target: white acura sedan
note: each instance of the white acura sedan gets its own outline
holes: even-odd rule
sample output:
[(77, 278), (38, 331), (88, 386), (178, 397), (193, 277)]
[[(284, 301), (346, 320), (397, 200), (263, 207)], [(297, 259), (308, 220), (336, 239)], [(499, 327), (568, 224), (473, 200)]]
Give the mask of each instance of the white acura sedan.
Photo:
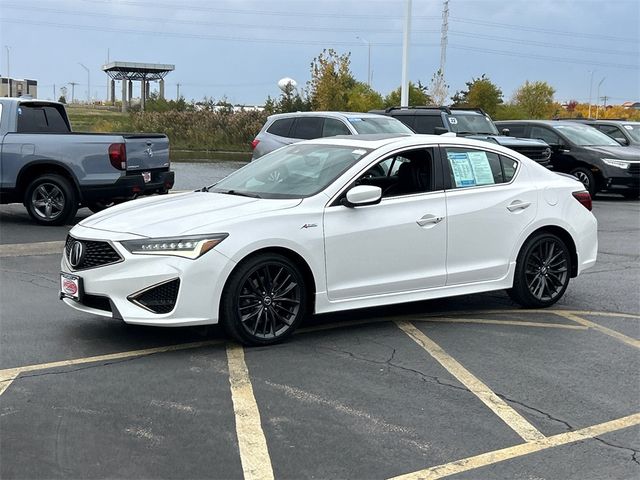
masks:
[(61, 265), (61, 297), (66, 304), (84, 312), (116, 318), (132, 324), (178, 326), (222, 323), (229, 333), (244, 344), (271, 344), (289, 336), (306, 315), (505, 289), (523, 307), (548, 307), (562, 298), (570, 279), (595, 263), (597, 251), (597, 222), (591, 211), (591, 198), (579, 181), (553, 173), (514, 151), (484, 142), (446, 136), (392, 136), (386, 135), (312, 140), (281, 148), (242, 168), (216, 184), (196, 192), (148, 198), (119, 205), (85, 219), (70, 231)]

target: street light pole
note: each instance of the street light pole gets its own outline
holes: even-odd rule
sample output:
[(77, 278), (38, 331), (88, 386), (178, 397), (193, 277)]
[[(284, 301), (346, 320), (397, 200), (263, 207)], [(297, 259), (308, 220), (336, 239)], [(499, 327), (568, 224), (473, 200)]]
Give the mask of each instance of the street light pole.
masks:
[(409, 90), (407, 74), (409, 46), (411, 22), (411, 0), (406, 0), (406, 7), (405, 22), (403, 38), (402, 74), (401, 93), (401, 107), (408, 107), (409, 99)]
[[(598, 84), (597, 90), (596, 101), (599, 102), (600, 94), (599, 96), (600, 88), (606, 77), (603, 77), (601, 81)], [(599, 117), (599, 103), (597, 103), (596, 108), (596, 121)]]
[(6, 45), (5, 46), (7, 53), (7, 79), (8, 93), (8, 97), (12, 96), (11, 86), (10, 65), (10, 47)]
[(79, 65), (86, 70), (87, 74), (88, 81), (87, 100), (88, 104), (91, 104), (91, 91), (90, 74), (90, 70), (83, 64), (79, 62)]
[(590, 82), (589, 97), (589, 101), (588, 118), (591, 118), (591, 106), (592, 94), (593, 76), (595, 72), (595, 70), (591, 70)]
[(359, 39), (368, 46), (368, 59), (367, 78), (367, 83), (370, 88), (371, 84), (371, 42), (359, 36), (355, 37)]

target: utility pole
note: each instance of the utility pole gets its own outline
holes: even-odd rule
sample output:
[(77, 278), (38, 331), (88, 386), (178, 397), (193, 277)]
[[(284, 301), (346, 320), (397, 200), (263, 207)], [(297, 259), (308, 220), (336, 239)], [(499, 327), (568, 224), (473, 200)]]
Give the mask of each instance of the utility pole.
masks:
[(442, 22), (441, 33), (441, 46), (440, 65), (435, 80), (432, 94), (434, 102), (438, 105), (444, 104), (447, 96), (447, 88), (445, 80), (446, 51), (448, 40), (448, 27), (449, 5), (449, 0), (444, 0), (443, 3)]
[(6, 45), (5, 46), (7, 54), (7, 75), (8, 95), (6, 96), (10, 97), (12, 96), (10, 68), (10, 47)]
[(591, 118), (591, 106), (592, 96), (593, 76), (596, 70), (591, 70), (590, 82), (589, 95), (589, 101), (588, 118)]
[[(600, 95), (599, 95), (601, 84), (605, 81), (606, 77), (603, 77), (601, 81), (598, 84), (597, 89), (597, 93), (596, 98), (599, 99)], [(597, 104), (596, 109), (596, 121), (599, 117), (599, 104)]]
[(602, 100), (603, 100), (603, 107), (606, 113), (607, 101), (609, 97), (605, 95), (599, 98)]
[(56, 101), (56, 86), (57, 85), (53, 84), (53, 101)]
[(75, 86), (78, 84), (75, 82), (69, 82), (69, 86), (70, 84), (72, 88), (71, 97), (71, 103), (74, 103), (74, 96)]
[(367, 79), (367, 83), (370, 88), (372, 80), (371, 73), (371, 42), (359, 36), (355, 36), (368, 46), (368, 58)]
[(90, 106), (91, 102), (91, 89), (90, 74), (90, 70), (84, 64), (80, 63), (79, 64), (80, 66), (86, 70), (87, 74), (88, 83), (87, 96), (87, 102)]
[(401, 107), (408, 107), (409, 99), (409, 89), (407, 73), (410, 35), (411, 21), (411, 0), (406, 0), (405, 27), (404, 25), (403, 44), (402, 67), (401, 94)]
[(179, 101), (180, 97), (180, 85), (181, 85), (178, 81), (177, 86), (177, 90), (176, 101)]

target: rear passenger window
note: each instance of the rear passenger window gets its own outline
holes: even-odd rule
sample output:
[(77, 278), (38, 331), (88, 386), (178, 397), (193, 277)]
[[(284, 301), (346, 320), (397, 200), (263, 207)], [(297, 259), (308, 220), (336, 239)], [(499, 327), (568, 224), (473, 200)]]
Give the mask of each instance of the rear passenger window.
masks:
[(68, 133), (70, 130), (62, 114), (59, 109), (53, 106), (34, 105), (26, 104), (21, 104), (18, 109), (17, 133)]
[(322, 137), (322, 132), (324, 119), (320, 117), (299, 117), (294, 127), (294, 131), (291, 135), (292, 138), (305, 139), (314, 139)]
[(339, 120), (331, 118), (327, 118), (324, 120), (324, 124), (322, 133), (322, 137), (327, 137), (339, 135), (350, 135), (351, 133), (345, 124)]
[(418, 133), (423, 134), (435, 134), (435, 127), (444, 127), (442, 119), (440, 115), (417, 115), (416, 117), (414, 130)]
[(446, 147), (445, 149), (451, 175), (451, 180), (452, 188), (462, 188), (498, 184), (508, 182), (514, 176), (516, 166), (510, 166), (514, 170), (509, 172), (510, 176), (508, 181), (503, 173), (502, 163), (499, 155), (487, 151), (464, 148)]
[(274, 122), (267, 130), (268, 133), (279, 136), (285, 137), (289, 137), (289, 133), (294, 120), (293, 118), (285, 118), (287, 119), (282, 119), (274, 121)]

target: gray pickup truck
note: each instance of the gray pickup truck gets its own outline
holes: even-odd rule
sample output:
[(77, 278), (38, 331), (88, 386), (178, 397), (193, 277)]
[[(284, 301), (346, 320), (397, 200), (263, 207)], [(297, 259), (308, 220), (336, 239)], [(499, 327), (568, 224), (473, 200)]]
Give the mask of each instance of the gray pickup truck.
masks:
[(167, 193), (174, 185), (174, 173), (170, 169), (168, 138), (162, 134), (73, 133), (64, 107), (61, 103), (19, 98), (0, 98), (0, 203), (23, 203), (31, 217), (38, 223), (46, 225), (59, 225), (72, 221), (80, 205), (88, 207), (93, 211), (98, 211), (112, 204), (155, 193)]

